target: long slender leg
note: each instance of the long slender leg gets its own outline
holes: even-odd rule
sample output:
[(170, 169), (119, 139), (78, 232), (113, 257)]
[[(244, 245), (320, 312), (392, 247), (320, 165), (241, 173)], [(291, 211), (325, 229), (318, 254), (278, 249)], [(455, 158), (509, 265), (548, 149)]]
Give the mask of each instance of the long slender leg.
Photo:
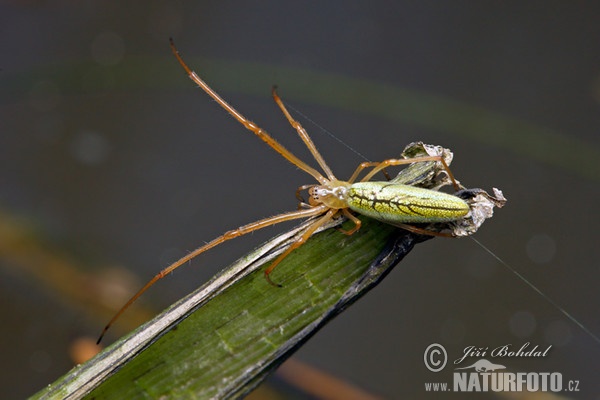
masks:
[(157, 274), (130, 299), (113, 317), (104, 328), (99, 338), (97, 343), (99, 343), (106, 332), (127, 308), (132, 304), (147, 290), (158, 281), (182, 265), (208, 250), (226, 241), (275, 224), (287, 221), (314, 216), (324, 213), (329, 208), (323, 205), (310, 208), (281, 214), (250, 223), (234, 230), (229, 231), (206, 244), (198, 248), (162, 270)]
[(298, 133), (300, 137), (307, 147), (315, 159), (324, 171), (330, 180), (336, 180), (336, 178), (322, 156), (318, 151), (312, 140), (306, 131), (300, 123), (294, 119), (288, 111), (283, 102), (276, 92), (277, 88), (275, 85), (272, 89), (272, 95), (274, 100), (286, 117), (290, 124)]
[(413, 162), (436, 161), (440, 162), (451, 180), (456, 191), (460, 189), (451, 171), (448, 166), (443, 157), (439, 156), (425, 156), (421, 157), (417, 157), (410, 159), (394, 159), (384, 160), (364, 177), (361, 181), (367, 181), (374, 175), (378, 172), (385, 168), (389, 166), (394, 166), (413, 163)]
[(411, 225), (405, 224), (395, 224), (393, 225), (417, 234), (433, 236), (446, 237), (455, 237), (455, 236), (449, 233), (440, 232), (432, 231), (425, 229), (419, 228)]
[(274, 283), (270, 278), (270, 274), (278, 264), (294, 250), (298, 248), (308, 240), (317, 229), (329, 221), (338, 210), (334, 209), (329, 209), (325, 215), (306, 228), (305, 232), (295, 241), (281, 254), (277, 257), (265, 271), (264, 274), (267, 281), (272, 285), (281, 287), (281, 285)]
[(360, 229), (362, 223), (360, 219), (359, 219), (355, 216), (346, 208), (342, 210), (342, 214), (343, 213), (345, 217), (352, 221), (355, 225), (352, 229), (348, 230), (339, 229), (341, 232), (347, 235), (351, 235), (353, 234)]
[(451, 180), (456, 191), (460, 189), (452, 173), (442, 156), (422, 156), (424, 157), (419, 157), (404, 159), (390, 159), (379, 162), (364, 162), (359, 165), (351, 177), (347, 182), (353, 183), (357, 178), (361, 171), (366, 168), (372, 167), (374, 168), (359, 181), (364, 182), (370, 180), (375, 174), (387, 167), (409, 164), (417, 162), (435, 161), (440, 162)]
[(347, 181), (349, 183), (354, 183), (358, 177), (360, 173), (363, 170), (370, 167), (374, 167), (380, 164), (378, 163), (380, 162), (372, 162), (368, 161), (360, 164), (359, 165), (351, 176)]
[(247, 129), (251, 131), (268, 145), (297, 167), (311, 175), (322, 184), (326, 183), (327, 179), (315, 169), (311, 167), (297, 157), (278, 142), (265, 131), (253, 122), (247, 119), (234, 108), (230, 105), (202, 80), (196, 73), (191, 70), (183, 60), (175, 46), (173, 40), (170, 39), (171, 48), (175, 56), (190, 78), (193, 81), (231, 115)]

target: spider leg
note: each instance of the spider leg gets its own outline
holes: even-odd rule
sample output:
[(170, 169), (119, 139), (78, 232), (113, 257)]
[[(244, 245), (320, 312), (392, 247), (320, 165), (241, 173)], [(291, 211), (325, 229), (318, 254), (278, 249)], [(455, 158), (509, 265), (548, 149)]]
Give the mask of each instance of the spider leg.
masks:
[(360, 229), (362, 222), (347, 209), (342, 209), (342, 213), (343, 213), (345, 217), (352, 221), (354, 223), (354, 227), (349, 230), (339, 229), (338, 230), (343, 233), (347, 235), (351, 235), (353, 234)]
[(369, 181), (375, 174), (388, 167), (409, 164), (417, 162), (436, 161), (441, 163), (457, 192), (460, 188), (445, 160), (440, 156), (422, 156), (424, 157), (419, 157), (403, 159), (390, 159), (379, 162), (364, 162), (359, 165), (352, 175), (348, 182), (353, 183), (364, 169), (371, 167), (374, 168), (360, 180), (362, 182)]
[(325, 215), (315, 221), (314, 223), (307, 227), (303, 234), (294, 241), (283, 253), (278, 256), (264, 272), (265, 278), (271, 285), (281, 287), (282, 285), (273, 282), (269, 276), (276, 266), (286, 257), (294, 250), (298, 248), (306, 242), (318, 228), (322, 226), (330, 220), (339, 210), (333, 209), (329, 209)]
[(189, 77), (193, 81), (205, 92), (241, 124), (247, 129), (251, 131), (268, 145), (280, 154), (290, 162), (309, 174), (322, 184), (326, 183), (327, 179), (315, 169), (311, 167), (288, 150), (265, 131), (256, 124), (246, 118), (238, 111), (228, 103), (205, 82), (193, 71), (187, 65), (182, 58), (174, 44), (173, 40), (170, 38), (170, 45), (174, 55)]
[(319, 152), (303, 126), (291, 116), (280, 97), (278, 95), (276, 91), (277, 87), (275, 85), (272, 89), (272, 95), (274, 100), (286, 117), (290, 124), (296, 131), (311, 153), (326, 174), (329, 180), (337, 180), (322, 156)]
[[(323, 205), (281, 214), (250, 223), (233, 230), (227, 232), (204, 245), (199, 247), (162, 270), (158, 273), (135, 294), (130, 299), (113, 317), (104, 328), (97, 342), (99, 344), (105, 333), (124, 312), (133, 303), (146, 291), (158, 281), (182, 265), (208, 250), (224, 242), (269, 226), (283, 222), (323, 214), (328, 208)], [(326, 215), (330, 215), (328, 210)]]

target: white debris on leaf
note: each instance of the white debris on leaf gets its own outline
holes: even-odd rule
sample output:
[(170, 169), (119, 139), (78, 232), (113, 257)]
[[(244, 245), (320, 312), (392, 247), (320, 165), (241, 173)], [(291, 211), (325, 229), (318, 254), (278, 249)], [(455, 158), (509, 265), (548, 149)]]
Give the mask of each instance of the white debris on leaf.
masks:
[(447, 165), (450, 165), (453, 159), (453, 154), (450, 150), (438, 145), (431, 145), (420, 142), (415, 143), (416, 144), (421, 145), (425, 152), (430, 156), (442, 156)]
[(465, 218), (448, 223), (448, 227), (454, 236), (460, 237), (469, 236), (476, 232), (485, 220), (492, 217), (494, 207), (502, 208), (507, 201), (501, 190), (493, 187), (493, 196), (481, 189), (467, 189), (462, 191), (457, 194), (460, 198), (464, 194), (473, 195), (465, 200), (469, 205), (471, 211)]
[[(452, 185), (452, 182), (442, 163), (434, 161), (428, 161), (424, 162), (416, 162), (411, 164), (405, 169), (400, 172), (397, 178), (393, 179), (392, 182), (402, 183), (413, 186), (421, 187), (433, 190), (438, 190), (442, 187)], [(428, 156), (441, 156), (448, 167), (453, 159), (453, 154), (451, 150), (438, 145), (432, 145), (421, 142), (413, 142), (406, 146), (402, 153), (402, 157), (407, 159)], [(460, 188), (463, 188), (458, 181), (457, 182)]]

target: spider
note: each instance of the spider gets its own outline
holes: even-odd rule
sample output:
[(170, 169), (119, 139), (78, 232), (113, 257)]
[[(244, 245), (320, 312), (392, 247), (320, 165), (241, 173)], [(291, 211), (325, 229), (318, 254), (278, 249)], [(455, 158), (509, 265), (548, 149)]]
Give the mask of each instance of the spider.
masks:
[[(345, 181), (337, 179), (302, 125), (291, 116), (277, 92), (274, 86), (272, 90), (272, 97), (291, 125), (296, 131), (324, 173), (318, 171), (294, 155), (259, 126), (246, 118), (229, 104), (194, 72), (189, 68), (170, 38), (170, 45), (174, 55), (189, 77), (194, 82), (241, 124), (290, 162), (314, 178), (317, 182), (299, 187), (295, 195), (300, 201), (298, 209), (259, 220), (229, 231), (196, 249), (159, 272), (145, 285), (116, 313), (103, 330), (97, 343), (101, 341), (105, 333), (120, 315), (147, 290), (159, 280), (190, 260), (224, 242), (266, 227), (283, 222), (311, 217), (315, 218), (288, 248), (279, 255), (263, 273), (268, 283), (275, 286), (282, 286), (272, 281), (270, 274), (283, 259), (304, 243), (321, 227), (333, 219), (342, 216), (353, 222), (354, 226), (348, 230), (340, 230), (347, 235), (351, 235), (361, 228), (361, 222), (353, 213), (361, 214), (417, 233), (438, 236), (452, 236), (451, 234), (429, 231), (408, 224), (417, 223), (449, 222), (461, 219), (469, 213), (470, 208), (466, 201), (453, 195), (437, 191), (397, 183), (370, 181), (373, 176), (389, 167), (419, 162), (434, 161), (441, 163), (457, 192), (460, 188), (442, 156), (425, 156), (401, 159), (390, 159), (380, 162), (364, 162), (359, 165), (349, 179)], [(299, 195), (303, 191), (308, 191), (308, 203)], [(360, 180), (359, 177), (363, 171), (371, 168)]]

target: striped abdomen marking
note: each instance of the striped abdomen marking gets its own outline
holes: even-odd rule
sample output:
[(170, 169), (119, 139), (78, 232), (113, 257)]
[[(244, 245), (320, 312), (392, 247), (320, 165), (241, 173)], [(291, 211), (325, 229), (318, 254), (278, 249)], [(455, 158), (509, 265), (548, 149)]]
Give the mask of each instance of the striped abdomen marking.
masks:
[(441, 192), (399, 184), (392, 184), (384, 182), (359, 182), (351, 185), (347, 190), (347, 204), (350, 209), (366, 216), (388, 223), (421, 223), (454, 221), (463, 217), (469, 212), (469, 206), (465, 201), (455, 196)]

